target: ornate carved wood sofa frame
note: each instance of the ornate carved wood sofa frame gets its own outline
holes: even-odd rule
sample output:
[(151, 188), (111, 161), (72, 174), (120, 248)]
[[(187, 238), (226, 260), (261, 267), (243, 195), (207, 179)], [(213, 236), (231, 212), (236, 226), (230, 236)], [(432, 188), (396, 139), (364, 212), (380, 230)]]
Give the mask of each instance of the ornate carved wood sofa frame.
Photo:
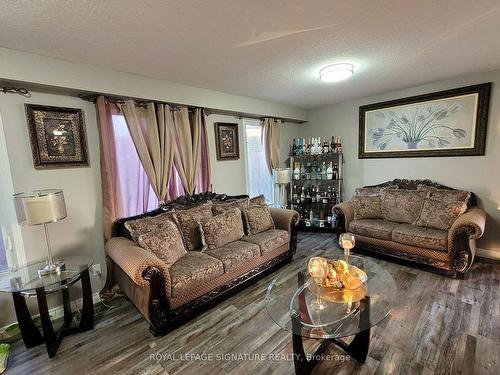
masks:
[[(463, 277), (472, 264), (476, 253), (476, 239), (480, 238), (483, 234), (486, 217), (485, 211), (477, 207), (477, 198), (474, 193), (471, 193), (467, 211), (457, 218), (448, 232), (448, 252), (439, 258), (432, 256), (438, 252), (428, 249), (414, 246), (402, 245), (396, 242), (367, 237), (355, 234), (357, 249), (378, 253), (435, 267), (446, 271), (458, 277)], [(396, 185), (401, 189), (416, 190), (418, 185), (425, 185), (439, 189), (457, 190), (428, 180), (418, 180), (396, 179), (381, 184), (365, 187), (386, 187)], [(338, 234), (348, 231), (349, 223), (354, 217), (354, 210), (350, 202), (346, 201), (332, 208), (338, 220)]]
[(245, 195), (237, 196), (230, 196), (208, 192), (189, 196), (180, 197), (156, 210), (137, 216), (118, 220), (113, 227), (112, 238), (106, 245), (106, 251), (109, 256), (109, 244), (112, 248), (113, 258), (107, 256), (108, 276), (104, 290), (109, 290), (117, 283), (121, 290), (136, 306), (150, 324), (150, 330), (155, 336), (164, 334), (186, 322), (223, 299), (228, 297), (265, 275), (291, 261), (296, 251), (297, 241), (297, 232), (296, 228), (298, 217), (296, 212), (288, 210), (269, 208), (277, 229), (284, 229), (289, 231), (289, 242), (286, 250), (277, 255), (270, 254), (254, 264), (250, 261), (250, 268), (230, 279), (223, 285), (218, 286), (180, 306), (173, 307), (167, 294), (166, 289), (170, 283), (168, 270), (156, 256), (139, 247), (128, 238), (128, 233), (124, 226), (126, 221), (159, 214), (177, 209), (182, 209), (209, 201), (214, 202), (249, 197)]

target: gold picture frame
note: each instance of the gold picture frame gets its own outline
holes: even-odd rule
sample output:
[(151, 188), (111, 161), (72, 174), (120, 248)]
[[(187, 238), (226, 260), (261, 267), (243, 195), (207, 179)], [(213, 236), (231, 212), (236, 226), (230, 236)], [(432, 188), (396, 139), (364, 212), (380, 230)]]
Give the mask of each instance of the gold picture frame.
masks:
[(71, 168), (72, 167), (89, 167), (89, 162), (87, 147), (87, 140), (83, 110), (76, 108), (57, 107), (32, 104), (25, 104), (28, 129), (33, 157), (33, 162), (35, 169)]

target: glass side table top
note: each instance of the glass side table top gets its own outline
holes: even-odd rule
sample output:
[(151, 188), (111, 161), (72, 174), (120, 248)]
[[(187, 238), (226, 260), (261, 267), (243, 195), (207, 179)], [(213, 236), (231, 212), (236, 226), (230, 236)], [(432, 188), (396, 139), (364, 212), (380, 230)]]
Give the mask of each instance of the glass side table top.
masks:
[[(323, 309), (316, 308), (318, 288), (307, 272), (307, 259), (303, 260), (303, 267), (298, 267), (296, 272), (290, 272), (289, 268), (281, 272), (269, 285), (266, 296), (266, 309), (271, 318), (283, 329), (301, 337), (333, 339), (351, 336), (368, 329), (382, 321), (390, 312), (396, 293), (396, 285), (391, 275), (382, 267), (368, 258), (350, 255), (349, 264), (354, 265), (365, 272), (369, 279), (361, 286), (354, 290), (339, 290), (321, 287), (319, 289)], [(344, 259), (341, 250), (320, 250), (310, 255), (319, 256), (332, 260)]]
[(38, 270), (47, 263), (44, 261), (25, 266), (21, 266), (17, 270), (0, 274), (0, 292), (6, 292), (10, 293), (21, 292), (24, 294), (35, 294), (37, 288), (44, 287), (46, 293), (49, 293), (64, 289), (79, 279), (80, 273), (90, 268), (93, 263), (93, 258), (85, 256), (70, 256), (57, 259), (64, 261), (65, 265), (64, 269), (59, 273), (50, 274), (39, 277)]

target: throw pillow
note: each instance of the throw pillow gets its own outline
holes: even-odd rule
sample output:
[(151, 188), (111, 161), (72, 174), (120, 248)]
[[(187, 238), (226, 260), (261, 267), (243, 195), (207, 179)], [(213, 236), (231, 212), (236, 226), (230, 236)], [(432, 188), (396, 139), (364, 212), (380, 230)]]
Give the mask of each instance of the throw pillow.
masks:
[(225, 245), (241, 239), (244, 235), (243, 225), (241, 216), (241, 212), (239, 208), (232, 208), (212, 218), (206, 219), (198, 223), (200, 229), (203, 247), (202, 251), (209, 249), (213, 249), (221, 247)]
[(186, 249), (189, 251), (197, 249), (202, 246), (201, 235), (199, 228), (198, 222), (205, 219), (213, 217), (212, 210), (212, 203), (208, 202), (192, 208), (181, 211), (176, 211), (172, 217), (178, 226), (183, 237)]
[(390, 186), (380, 187), (368, 187), (356, 188), (355, 191), (355, 196), (370, 196), (379, 195), (382, 191), (391, 190), (397, 190), (400, 188), (396, 185), (388, 185)]
[(271, 215), (269, 208), (266, 206), (250, 206), (242, 210), (244, 221), (246, 233), (248, 235), (257, 234), (270, 229), (274, 229), (274, 222)]
[(351, 200), (354, 210), (354, 219), (372, 219), (383, 218), (381, 208), (381, 201), (380, 196), (356, 196)]
[(418, 226), (444, 230), (449, 230), (455, 220), (466, 211), (467, 207), (466, 203), (462, 201), (448, 201), (426, 198), (425, 200), (419, 217), (414, 224)]
[(181, 234), (175, 223), (171, 221), (167, 221), (167, 222), (153, 230), (139, 236), (138, 242), (140, 246), (156, 255), (160, 259), (170, 266), (187, 253), (183, 241)]
[(424, 199), (427, 195), (427, 191), (407, 190), (399, 189), (401, 190), (387, 190), (381, 192), (381, 207), (382, 215), (386, 220), (403, 223), (413, 224), (418, 218), (423, 205)]
[(262, 194), (260, 195), (252, 198), (251, 197), (249, 202), (250, 204), (251, 205), (259, 205), (261, 206), (266, 205), (266, 200), (264, 195)]
[(460, 201), (468, 204), (471, 196), (471, 193), (467, 191), (447, 189), (437, 189), (437, 188), (421, 184), (416, 188), (419, 190), (423, 190), (428, 191), (428, 197), (438, 200), (449, 202), (453, 202)]
[(212, 207), (212, 211), (214, 215), (218, 215), (223, 213), (233, 208), (237, 208), (242, 209), (249, 206), (249, 199), (247, 198), (242, 198), (244, 199), (232, 200), (233, 201), (214, 202), (213, 206)]
[(137, 242), (140, 236), (158, 228), (167, 222), (167, 221), (172, 220), (173, 211), (164, 213), (154, 216), (149, 217), (145, 217), (138, 219), (126, 221), (124, 224), (125, 229), (127, 230), (133, 241)]

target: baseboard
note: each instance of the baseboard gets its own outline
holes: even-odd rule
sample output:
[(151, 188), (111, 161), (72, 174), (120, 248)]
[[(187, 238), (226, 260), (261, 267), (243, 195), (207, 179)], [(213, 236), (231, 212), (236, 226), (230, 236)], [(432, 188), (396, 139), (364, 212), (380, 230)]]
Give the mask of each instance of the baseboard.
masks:
[[(49, 315), (51, 316), (51, 320), (58, 320), (64, 316), (64, 311), (62, 305), (49, 309)], [(71, 301), (71, 307), (73, 312), (80, 310), (82, 305), (82, 298)], [(98, 292), (92, 294), (93, 306), (102, 301)], [(16, 322), (0, 328), (0, 332), (4, 332), (7, 328), (13, 325), (18, 323)], [(40, 316), (39, 314), (31, 316), (34, 319)]]
[(476, 255), (479, 257), (495, 260), (500, 260), (500, 250), (494, 250), (478, 248), (476, 250)]

